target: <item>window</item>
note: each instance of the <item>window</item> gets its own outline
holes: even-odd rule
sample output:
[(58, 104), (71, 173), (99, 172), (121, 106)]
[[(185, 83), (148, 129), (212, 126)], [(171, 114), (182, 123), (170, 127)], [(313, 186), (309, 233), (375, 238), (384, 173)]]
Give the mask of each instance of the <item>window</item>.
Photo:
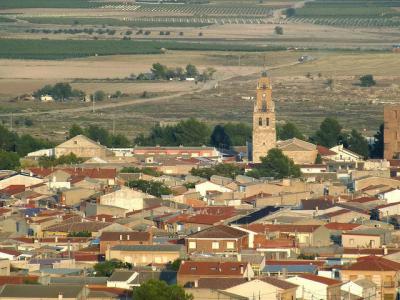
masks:
[(230, 250), (234, 249), (234, 242), (227, 242), (226, 247), (228, 247), (226, 248)]
[(259, 126), (262, 126), (262, 118), (259, 118)]
[(266, 118), (266, 126), (269, 126), (269, 118)]
[(219, 242), (212, 242), (212, 249), (215, 249), (213, 250), (218, 249), (219, 249)]
[(189, 249), (196, 249), (197, 247), (196, 242), (194, 241), (190, 241), (189, 244)]
[(354, 245), (354, 239), (350, 239), (349, 243), (351, 244), (349, 245)]

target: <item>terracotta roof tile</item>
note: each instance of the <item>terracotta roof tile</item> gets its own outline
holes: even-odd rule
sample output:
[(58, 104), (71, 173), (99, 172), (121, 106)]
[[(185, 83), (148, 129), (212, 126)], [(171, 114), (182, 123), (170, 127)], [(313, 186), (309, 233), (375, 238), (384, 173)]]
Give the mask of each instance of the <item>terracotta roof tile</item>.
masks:
[(377, 256), (372, 255), (370, 256), (362, 257), (357, 260), (357, 262), (343, 269), (344, 270), (368, 271), (400, 271), (400, 263)]
[(311, 274), (302, 274), (298, 276), (302, 278), (303, 278), (317, 282), (330, 286), (334, 285), (338, 285), (342, 283), (341, 281), (325, 277), (315, 275)]
[(102, 241), (116, 241), (121, 240), (121, 236), (123, 241), (150, 241), (151, 239), (151, 234), (148, 232), (103, 232), (100, 237), (101, 242)]
[(218, 225), (216, 226), (207, 228), (201, 231), (192, 234), (187, 237), (188, 238), (208, 238), (212, 239), (225, 238), (230, 238), (235, 239), (247, 236), (247, 233), (238, 229), (236, 229), (232, 227), (224, 225)]
[(183, 261), (180, 266), (178, 273), (180, 275), (210, 276), (235, 276), (242, 277), (247, 266), (247, 263), (241, 262), (220, 262), (198, 261)]
[(358, 224), (342, 223), (335, 222), (332, 222), (325, 225), (324, 225), (327, 229), (334, 230), (352, 230), (362, 225)]

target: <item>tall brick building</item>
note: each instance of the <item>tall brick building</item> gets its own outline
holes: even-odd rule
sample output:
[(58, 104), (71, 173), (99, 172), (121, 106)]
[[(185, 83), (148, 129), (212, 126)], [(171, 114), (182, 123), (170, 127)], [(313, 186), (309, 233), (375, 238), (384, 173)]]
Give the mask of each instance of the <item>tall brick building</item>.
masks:
[(276, 136), (275, 121), (276, 121), (274, 104), (272, 100), (272, 89), (270, 79), (265, 71), (264, 71), (258, 82), (256, 90), (256, 98), (253, 115), (253, 130), (252, 153), (252, 160), (256, 163), (260, 162), (260, 157), (265, 156), (269, 150), (276, 147)]
[(400, 106), (385, 106), (384, 109), (384, 158), (387, 159), (399, 158), (400, 150)]

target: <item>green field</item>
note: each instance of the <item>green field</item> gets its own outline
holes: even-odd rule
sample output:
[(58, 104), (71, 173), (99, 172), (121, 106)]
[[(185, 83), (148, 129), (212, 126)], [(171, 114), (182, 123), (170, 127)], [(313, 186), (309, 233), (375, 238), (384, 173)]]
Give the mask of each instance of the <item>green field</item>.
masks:
[[(198, 22), (192, 21), (189, 19), (184, 22), (173, 22), (171, 18), (153, 18), (155, 20), (148, 20), (148, 21), (143, 18), (139, 18), (136, 20), (124, 20), (109, 18), (82, 18), (60, 17), (24, 17), (19, 19), (27, 21), (31, 23), (38, 24), (46, 24), (69, 25), (103, 25), (114, 26), (137, 27), (201, 27), (206, 26), (212, 23)], [(171, 19), (171, 21), (167, 20)]]
[(221, 51), (268, 51), (283, 50), (287, 48), (272, 46), (259, 46), (222, 43), (196, 43), (168, 41), (134, 41), (114, 40), (110, 41), (104, 40), (33, 40), (11, 39), (0, 39), (0, 58), (17, 59), (48, 59), (53, 60), (78, 57), (85, 57), (98, 55), (139, 54), (160, 54), (162, 48), (173, 50), (180, 50)]
[(104, 5), (104, 3), (97, 2), (91, 2), (88, 0), (0, 0), (0, 9), (7, 9), (30, 8), (89, 8), (98, 7)]
[(0, 23), (9, 23), (16, 22), (16, 20), (14, 19), (2, 16), (0, 16)]
[(303, 8), (296, 9), (294, 15), (289, 20), (295, 23), (310, 23), (324, 25), (347, 27), (396, 27), (400, 26), (400, 0), (373, 0), (369, 1), (359, 0), (351, 0), (347, 1), (343, 0), (317, 0), (312, 2), (307, 2)]

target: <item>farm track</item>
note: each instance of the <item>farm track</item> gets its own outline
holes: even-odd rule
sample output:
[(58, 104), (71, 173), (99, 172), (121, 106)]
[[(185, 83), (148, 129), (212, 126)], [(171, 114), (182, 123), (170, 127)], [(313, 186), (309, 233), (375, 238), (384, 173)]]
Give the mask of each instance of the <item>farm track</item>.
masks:
[[(97, 104), (95, 107), (95, 111), (107, 109), (112, 109), (120, 107), (141, 105), (142, 104), (162, 102), (174, 99), (186, 95), (191, 92), (185, 91), (170, 95), (157, 97), (146, 99), (137, 98), (119, 102), (115, 103), (111, 103)], [(44, 111), (22, 112), (14, 113), (0, 114), (0, 117), (6, 117), (29, 116), (43, 115), (54, 114), (67, 114), (85, 112), (89, 112), (93, 110), (93, 106), (84, 106), (86, 107), (59, 109)], [(232, 74), (218, 80), (212, 80), (206, 83), (201, 87), (192, 91), (194, 94), (203, 92), (211, 89), (220, 81), (225, 81), (233, 78), (239, 76), (236, 74)], [(274, 70), (299, 64), (300, 63), (296, 61), (291, 63), (270, 67), (269, 70)], [(245, 75), (254, 75), (254, 73), (249, 73)]]

